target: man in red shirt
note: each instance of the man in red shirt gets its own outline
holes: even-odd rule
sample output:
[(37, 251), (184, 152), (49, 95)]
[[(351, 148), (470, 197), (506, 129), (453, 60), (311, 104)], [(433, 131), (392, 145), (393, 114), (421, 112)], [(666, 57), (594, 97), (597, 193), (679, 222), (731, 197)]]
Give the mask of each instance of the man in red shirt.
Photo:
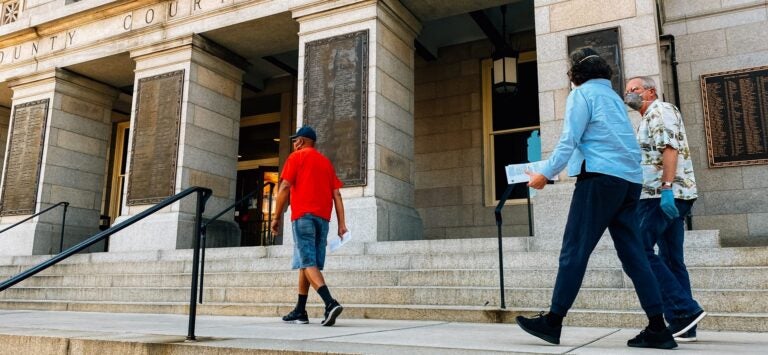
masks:
[(296, 307), (282, 319), (287, 322), (303, 324), (308, 323), (308, 316), (305, 308), (310, 284), (318, 292), (325, 304), (323, 326), (332, 326), (343, 308), (331, 295), (321, 272), (324, 265), (328, 231), (332, 208), (335, 204), (338, 226), (338, 236), (342, 236), (347, 232), (342, 198), (339, 190), (343, 185), (336, 175), (335, 170), (330, 160), (313, 148), (317, 138), (314, 129), (309, 126), (303, 126), (291, 137), (294, 151), (286, 161), (281, 175), (276, 204), (277, 216), (273, 221), (271, 226), (273, 233), (277, 234), (286, 204), (290, 200), (292, 227), (294, 242), (294, 251), (291, 268), (299, 270), (298, 291), (298, 301)]

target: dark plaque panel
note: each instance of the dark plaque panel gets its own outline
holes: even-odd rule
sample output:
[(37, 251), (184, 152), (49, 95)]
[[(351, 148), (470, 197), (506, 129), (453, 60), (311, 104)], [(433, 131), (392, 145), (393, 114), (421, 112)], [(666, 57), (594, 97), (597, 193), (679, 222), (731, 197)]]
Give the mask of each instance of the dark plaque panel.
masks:
[(41, 166), (46, 124), (48, 113), (49, 99), (44, 99), (14, 106), (13, 122), (10, 134), (10, 145), (5, 173), (4, 186), (2, 196), (2, 208), (0, 215), (29, 215), (35, 213), (39, 177)]
[(768, 66), (702, 75), (701, 83), (709, 167), (721, 167), (764, 164), (768, 164)]
[(139, 205), (156, 203), (174, 194), (183, 90), (184, 70), (159, 75), (140, 79), (138, 84), (135, 122), (133, 134), (132, 153), (128, 187), (127, 200), (127, 205)]
[(577, 49), (583, 47), (590, 47), (596, 51), (610, 66), (613, 72), (611, 80), (613, 89), (622, 97), (624, 93), (623, 71), (621, 57), (621, 51), (619, 31), (618, 27), (605, 29), (591, 32), (568, 36), (567, 40), (568, 50), (568, 54)]
[(314, 127), (318, 135), (317, 149), (327, 156), (334, 164), (337, 174), (346, 186), (366, 186), (367, 139), (367, 86), (368, 64), (368, 30), (306, 43), (305, 47), (304, 106), (304, 123)]

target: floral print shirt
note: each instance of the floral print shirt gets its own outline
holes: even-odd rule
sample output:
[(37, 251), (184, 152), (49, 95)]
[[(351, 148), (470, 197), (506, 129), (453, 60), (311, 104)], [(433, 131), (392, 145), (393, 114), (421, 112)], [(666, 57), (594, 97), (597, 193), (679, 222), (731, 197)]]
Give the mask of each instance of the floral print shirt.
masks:
[(673, 192), (676, 199), (688, 200), (697, 199), (697, 190), (687, 137), (681, 115), (677, 107), (669, 103), (663, 102), (657, 99), (649, 106), (641, 120), (638, 128), (637, 137), (642, 156), (643, 184), (641, 199), (650, 198), (660, 198), (663, 168), (662, 153), (667, 145), (678, 151), (677, 167), (673, 185)]

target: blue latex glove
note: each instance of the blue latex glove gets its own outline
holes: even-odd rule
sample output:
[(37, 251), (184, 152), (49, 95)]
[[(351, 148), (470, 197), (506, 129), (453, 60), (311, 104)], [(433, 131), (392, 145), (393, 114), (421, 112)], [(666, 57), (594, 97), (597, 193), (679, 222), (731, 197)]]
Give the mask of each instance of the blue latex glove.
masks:
[(672, 189), (661, 189), (661, 199), (660, 206), (663, 212), (671, 219), (679, 217), (679, 212), (675, 204), (674, 195)]

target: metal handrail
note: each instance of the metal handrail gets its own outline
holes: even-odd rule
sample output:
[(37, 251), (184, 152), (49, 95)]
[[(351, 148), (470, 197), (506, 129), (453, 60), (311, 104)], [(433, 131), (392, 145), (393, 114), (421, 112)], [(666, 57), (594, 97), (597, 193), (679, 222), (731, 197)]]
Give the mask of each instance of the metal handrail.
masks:
[(2, 230), (0, 230), (0, 234), (13, 228), (24, 223), (29, 220), (45, 213), (61, 205), (65, 206), (64, 207), (62, 218), (61, 231), (59, 252), (61, 252), (63, 248), (64, 231), (66, 218), (67, 209), (70, 202), (63, 201), (58, 203), (28, 217), (23, 220), (16, 223)]
[(240, 199), (221, 211), (213, 217), (207, 220), (201, 227), (199, 236), (200, 240), (202, 254), (200, 264), (200, 276), (199, 303), (203, 304), (203, 292), (204, 278), (205, 262), (206, 240), (207, 226), (216, 220), (227, 212), (231, 210), (262, 190), (258, 187), (257, 189), (247, 194)]
[(175, 195), (167, 198), (154, 206), (124, 221), (90, 237), (43, 262), (11, 278), (0, 283), (0, 292), (1, 292), (63, 260), (105, 239), (111, 235), (137, 222), (179, 200), (193, 193), (197, 193), (196, 221), (194, 226), (192, 274), (191, 280), (190, 314), (187, 340), (196, 340), (194, 335), (196, 312), (196, 301), (200, 244), (199, 234), (202, 222), (202, 215), (205, 204), (212, 193), (211, 189), (200, 187), (190, 187)]

